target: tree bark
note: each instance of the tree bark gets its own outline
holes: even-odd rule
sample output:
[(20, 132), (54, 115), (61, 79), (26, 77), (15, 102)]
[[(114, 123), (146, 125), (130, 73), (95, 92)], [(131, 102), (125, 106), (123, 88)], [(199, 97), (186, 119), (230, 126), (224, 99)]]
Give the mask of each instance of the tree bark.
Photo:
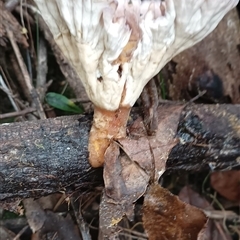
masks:
[[(92, 169), (88, 162), (88, 139), (92, 118), (91, 116), (81, 116), (77, 115), (37, 121), (6, 124), (0, 125), (0, 200), (10, 199), (18, 197), (23, 198), (32, 197), (36, 198), (48, 194), (62, 190), (69, 192), (87, 189), (92, 186), (103, 184), (102, 175), (102, 169)], [(176, 134), (178, 140), (168, 156), (167, 165), (167, 170), (172, 171), (200, 171), (208, 169), (219, 170), (240, 169), (240, 105), (186, 105), (183, 109), (180, 116)], [(162, 112), (172, 106), (172, 104), (166, 103), (159, 106), (158, 111)], [(132, 114), (134, 120), (140, 116), (139, 111)]]

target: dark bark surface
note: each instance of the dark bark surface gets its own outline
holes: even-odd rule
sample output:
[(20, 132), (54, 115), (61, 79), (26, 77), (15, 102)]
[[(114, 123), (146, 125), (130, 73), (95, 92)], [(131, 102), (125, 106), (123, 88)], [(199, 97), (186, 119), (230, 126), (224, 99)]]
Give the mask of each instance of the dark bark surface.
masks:
[[(27, 197), (38, 197), (58, 191), (63, 190), (67, 192), (72, 192), (76, 190), (87, 189), (92, 186), (102, 184), (102, 169), (92, 169), (88, 163), (88, 136), (91, 124), (91, 116), (69, 116), (59, 118), (28, 122), (15, 123), (0, 125), (0, 200), (8, 199), (16, 197), (26, 198)], [(188, 105), (183, 110), (180, 118), (176, 137), (179, 141), (171, 151), (167, 163), (167, 170), (176, 171), (182, 170), (193, 171), (199, 171), (207, 169), (226, 170), (234, 168), (240, 168), (240, 105)], [(164, 111), (168, 106), (168, 104), (163, 104), (159, 106), (158, 111)], [(135, 119), (140, 115), (135, 113)]]
[(88, 134), (90, 127), (91, 119), (87, 117), (75, 116), (70, 116), (31, 122), (24, 122), (0, 126), (0, 199), (4, 199), (10, 197), (24, 197), (45, 195), (54, 192), (69, 189), (74, 186), (72, 190), (76, 189), (80, 185), (84, 187), (94, 184), (96, 175), (101, 179), (101, 173), (94, 174), (95, 170), (91, 170), (88, 160), (88, 153), (87, 148), (88, 138)]
[(195, 171), (211, 169), (212, 170), (230, 170), (233, 168), (240, 168), (240, 105), (220, 105), (194, 105), (186, 107), (180, 118), (177, 134), (177, 138), (181, 141), (174, 147), (169, 155), (167, 163), (167, 169), (179, 170), (182, 169), (189, 171)]

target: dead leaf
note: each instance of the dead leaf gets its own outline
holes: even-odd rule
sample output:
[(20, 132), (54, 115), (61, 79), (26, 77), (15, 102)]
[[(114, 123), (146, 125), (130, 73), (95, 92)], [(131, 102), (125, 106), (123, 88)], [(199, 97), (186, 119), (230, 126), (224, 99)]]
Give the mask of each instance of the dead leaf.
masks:
[(201, 231), (205, 224), (207, 219), (203, 212), (197, 208), (183, 202), (179, 200), (180, 199), (169, 192), (169, 191), (163, 188), (158, 185), (151, 185), (144, 199), (143, 212), (143, 222), (145, 230), (148, 234), (149, 240), (166, 240), (164, 239), (173, 240), (196, 240), (200, 231)]
[(46, 221), (46, 217), (44, 212), (43, 210), (38, 203), (38, 202), (30, 198), (26, 199), (24, 199), (23, 202), (25, 210), (26, 217), (28, 221), (30, 227), (33, 233), (34, 233), (40, 230), (43, 226), (45, 221)]
[(157, 182), (160, 177), (164, 172), (166, 163), (168, 159), (169, 154), (172, 149), (179, 141), (176, 137), (177, 130), (180, 116), (185, 106), (186, 105), (181, 104), (177, 105), (169, 104), (159, 105), (157, 113), (158, 113), (158, 126), (155, 136), (146, 136), (146, 130), (144, 126), (143, 120), (139, 118), (133, 122), (133, 124), (128, 127), (129, 134), (131, 135), (131, 139), (122, 139), (118, 141), (122, 146), (124, 150), (130, 158), (132, 160), (138, 163), (151, 177), (154, 175), (154, 179), (152, 180)]
[(229, 240), (232, 238), (231, 237), (228, 231), (224, 231), (225, 227), (225, 221), (228, 220), (236, 219), (237, 218), (237, 214), (231, 211), (221, 210), (215, 210), (211, 204), (202, 196), (193, 190), (188, 186), (184, 186), (181, 190), (179, 194), (179, 198), (183, 201), (204, 210), (204, 212), (209, 219), (206, 224), (204, 229), (201, 232), (200, 236), (198, 236), (198, 240), (215, 240), (222, 239)]
[(101, 200), (99, 212), (99, 229), (100, 233), (103, 237), (99, 239), (109, 239), (117, 234), (118, 230), (118, 226), (117, 225), (122, 219), (124, 215), (125, 210), (124, 207), (119, 204), (111, 202), (111, 198), (108, 197), (104, 191), (102, 198), (101, 199)]
[(192, 190), (189, 186), (186, 186), (182, 188), (178, 195), (180, 200), (184, 201), (184, 202), (192, 205), (199, 208), (204, 209), (210, 209), (212, 210), (213, 208), (207, 200), (198, 193)]
[[(123, 216), (126, 215), (129, 219), (133, 219), (134, 202), (145, 193), (150, 177), (140, 166), (137, 162), (131, 160), (124, 152), (119, 150), (119, 145), (113, 142), (110, 145), (106, 151), (105, 156), (104, 174), (103, 174), (105, 186), (105, 190), (101, 201), (100, 208), (100, 229), (103, 236), (109, 238), (116, 234), (117, 224), (121, 221)], [(138, 157), (141, 158), (141, 155)]]
[(155, 182), (157, 182), (161, 175), (164, 173), (169, 154), (173, 147), (178, 143), (178, 139), (176, 137), (177, 130), (180, 116), (182, 112), (185, 105), (170, 105), (172, 104), (166, 105), (159, 105), (158, 111), (159, 115), (158, 114), (159, 123), (157, 131), (155, 136), (149, 137), (149, 141), (151, 149), (153, 154), (155, 167)]
[[(133, 204), (138, 198), (144, 194), (149, 181), (149, 177), (145, 171), (135, 162), (133, 161), (123, 152), (120, 155), (119, 147), (116, 143), (112, 143), (107, 150), (105, 156), (104, 176), (105, 190), (106, 194), (111, 200), (113, 202), (117, 204), (121, 204), (122, 206), (126, 205), (126, 206), (122, 208), (128, 208), (127, 205), (129, 205), (132, 210), (133, 208)], [(125, 214), (129, 216), (133, 214), (129, 212)]]
[[(105, 156), (104, 175), (105, 191), (100, 206), (100, 229), (103, 236), (108, 238), (116, 233), (117, 225), (125, 214), (129, 219), (133, 219), (134, 202), (144, 194), (151, 178), (152, 181), (157, 181), (165, 169), (165, 165), (170, 151), (176, 144), (179, 141), (175, 139), (179, 118), (184, 105), (174, 106), (170, 104), (166, 106), (160, 106), (159, 123), (156, 135), (149, 137), (143, 134), (144, 126), (142, 120), (136, 121), (133, 124), (129, 129), (129, 134), (134, 137), (130, 139), (126, 138), (118, 140), (119, 144), (112, 142), (106, 151)], [(121, 145), (121, 151), (118, 149)]]
[(9, 240), (15, 239), (13, 238), (17, 235), (3, 226), (0, 226), (0, 239)]
[(239, 201), (240, 203), (240, 170), (230, 170), (232, 171), (218, 172), (214, 172), (212, 173), (210, 178), (211, 182), (211, 186), (221, 195), (227, 199), (233, 201)]
[(7, 199), (3, 201), (0, 201), (0, 208), (13, 212), (17, 214), (21, 214), (22, 212), (22, 207), (21, 209), (20, 204), (22, 200), (23, 199), (17, 198), (10, 198), (12, 199)]
[(130, 138), (120, 139), (119, 142), (123, 149), (123, 150), (131, 160), (132, 161), (139, 164), (139, 166), (143, 169), (150, 175), (154, 168), (154, 161), (153, 157), (151, 153), (149, 142), (147, 138), (145, 137), (140, 137), (136, 139), (128, 139)]
[(29, 198), (30, 199), (24, 199), (23, 202), (26, 214), (26, 217), (28, 221), (29, 225), (33, 232), (36, 239), (43, 239), (41, 238), (44, 234), (49, 233), (57, 233), (58, 239), (66, 239), (79, 240), (80, 238), (79, 233), (76, 229), (74, 224), (71, 218), (58, 215), (58, 214), (51, 211), (43, 210), (38, 202), (34, 200)]
[(149, 181), (149, 177), (145, 171), (137, 164), (133, 161), (123, 152), (120, 155), (119, 146), (113, 142), (109, 147), (106, 152), (105, 157), (104, 176), (105, 190), (107, 195), (115, 201), (118, 202), (126, 201), (132, 203), (136, 201), (139, 197), (143, 195), (146, 189), (147, 185)]

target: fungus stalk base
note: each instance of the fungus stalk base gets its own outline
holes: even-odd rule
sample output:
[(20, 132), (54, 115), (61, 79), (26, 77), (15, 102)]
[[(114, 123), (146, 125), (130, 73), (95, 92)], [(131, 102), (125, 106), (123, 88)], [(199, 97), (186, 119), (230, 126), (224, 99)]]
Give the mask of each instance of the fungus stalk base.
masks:
[(94, 115), (93, 124), (90, 132), (88, 149), (89, 151), (89, 161), (92, 167), (101, 167), (104, 163), (104, 154), (110, 143), (114, 139), (118, 139), (122, 138), (126, 136), (126, 126), (130, 111), (131, 107), (121, 107), (115, 111), (110, 111), (102, 109), (95, 107), (94, 111)]

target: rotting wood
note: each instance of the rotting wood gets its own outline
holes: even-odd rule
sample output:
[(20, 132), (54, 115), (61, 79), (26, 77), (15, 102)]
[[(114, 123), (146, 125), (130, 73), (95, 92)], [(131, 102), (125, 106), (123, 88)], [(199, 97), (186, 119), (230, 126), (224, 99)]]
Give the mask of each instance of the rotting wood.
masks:
[[(88, 163), (88, 139), (91, 122), (91, 117), (78, 115), (37, 121), (6, 124), (0, 125), (0, 200), (15, 198), (39, 197), (48, 194), (62, 190), (68, 192), (72, 192), (76, 190), (89, 188), (90, 186), (102, 184), (102, 169), (91, 169)], [(176, 136), (179, 140), (173, 148), (169, 155), (167, 163), (167, 170), (176, 171), (199, 171), (208, 169), (219, 170), (227, 170), (240, 168), (240, 105), (187, 105), (182, 112), (180, 119)], [(170, 106), (166, 103), (159, 106), (158, 111), (163, 112)], [(140, 115), (135, 113), (134, 119)]]

